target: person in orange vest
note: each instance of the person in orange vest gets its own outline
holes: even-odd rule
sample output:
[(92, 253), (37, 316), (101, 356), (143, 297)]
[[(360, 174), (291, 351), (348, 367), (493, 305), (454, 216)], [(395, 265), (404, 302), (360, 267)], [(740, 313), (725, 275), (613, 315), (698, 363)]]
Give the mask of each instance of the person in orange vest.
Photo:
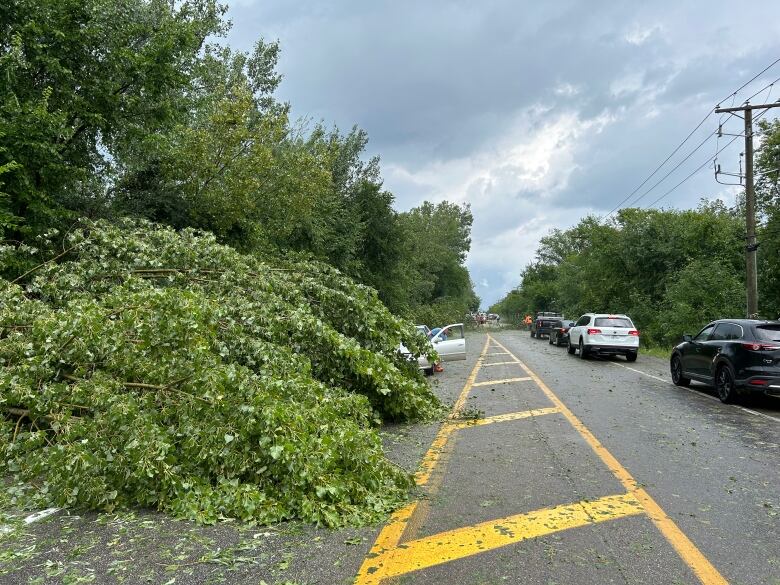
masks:
[(527, 314), (524, 319), (523, 323), (525, 324), (526, 328), (530, 330), (530, 329), (532, 322), (532, 318), (531, 316)]

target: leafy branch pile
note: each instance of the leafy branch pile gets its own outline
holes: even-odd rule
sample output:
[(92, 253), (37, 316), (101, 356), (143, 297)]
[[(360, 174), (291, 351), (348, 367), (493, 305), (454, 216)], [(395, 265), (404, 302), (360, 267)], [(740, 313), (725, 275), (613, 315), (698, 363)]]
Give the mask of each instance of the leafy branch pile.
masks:
[[(296, 518), (328, 525), (364, 523), (382, 516), (405, 498), (412, 479), (385, 459), (374, 427), (379, 417), (396, 420), (430, 417), (439, 405), (424, 380), (396, 351), (401, 341), (416, 355), (425, 351), (424, 340), (383, 306), (372, 289), (356, 284), (323, 264), (306, 262), (272, 265), (219, 244), (210, 234), (129, 221), (118, 225), (98, 222), (68, 234), (60, 246), (67, 251), (58, 262), (47, 262), (16, 284), (0, 279), (0, 465), (16, 477), (15, 495), (48, 504), (106, 510), (129, 506), (153, 507), (207, 523), (225, 517), (269, 523)], [(5, 247), (5, 256), (21, 253)]]

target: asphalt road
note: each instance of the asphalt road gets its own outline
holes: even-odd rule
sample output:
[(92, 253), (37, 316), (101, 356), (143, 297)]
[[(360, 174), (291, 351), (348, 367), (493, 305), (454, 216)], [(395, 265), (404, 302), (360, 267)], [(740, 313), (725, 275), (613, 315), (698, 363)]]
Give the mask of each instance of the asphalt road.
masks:
[[(446, 425), (423, 462), (425, 498), (387, 524), (360, 570), (357, 583), (561, 584), (568, 583), (691, 583), (780, 584), (780, 405), (766, 400), (747, 409), (712, 401), (705, 386), (692, 392), (672, 386), (663, 360), (643, 356), (633, 365), (621, 360), (580, 359), (520, 332), (494, 332), (488, 346), (483, 346), (486, 335), (469, 339), (471, 378), (465, 375), (462, 414)], [(479, 417), (469, 425), (462, 415)]]
[(640, 355), (638, 362), (629, 365), (622, 358), (581, 360), (522, 331), (493, 331), (468, 335), (468, 360), (445, 364), (445, 372), (431, 379), (436, 394), (454, 409), (451, 418), (441, 424), (387, 426), (382, 432), (388, 458), (416, 474), (420, 487), (411, 503), (382, 526), (331, 530), (293, 523), (268, 528), (227, 523), (205, 527), (174, 520), (153, 511), (107, 514), (57, 512), (28, 525), (18, 519), (11, 529), (0, 513), (0, 583), (151, 583), (172, 584), (228, 583), (282, 585), (452, 584), (477, 585), (516, 583), (529, 584), (780, 584), (780, 402), (760, 399), (745, 406), (722, 405), (704, 385), (688, 390), (672, 386), (665, 361)]

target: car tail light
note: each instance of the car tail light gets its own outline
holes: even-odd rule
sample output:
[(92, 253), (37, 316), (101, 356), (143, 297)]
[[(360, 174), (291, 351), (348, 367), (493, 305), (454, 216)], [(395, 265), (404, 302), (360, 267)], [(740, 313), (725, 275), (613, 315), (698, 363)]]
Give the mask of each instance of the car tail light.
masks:
[(742, 347), (749, 350), (756, 351), (767, 351), (780, 350), (780, 346), (776, 345), (765, 344), (757, 343), (741, 343)]
[(768, 384), (768, 380), (759, 379), (749, 381), (750, 386), (751, 385), (760, 386), (764, 386)]
[(603, 332), (599, 329), (595, 328), (589, 328), (588, 327), (587, 332), (588, 335), (600, 334)]
[(628, 334), (634, 336), (639, 336), (640, 334), (641, 333), (637, 330), (632, 330), (628, 331)]

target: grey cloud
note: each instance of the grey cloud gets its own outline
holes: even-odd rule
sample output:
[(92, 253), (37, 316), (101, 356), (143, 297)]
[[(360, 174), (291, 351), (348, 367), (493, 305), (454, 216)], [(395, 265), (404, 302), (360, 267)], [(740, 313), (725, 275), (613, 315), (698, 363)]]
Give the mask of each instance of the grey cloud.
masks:
[[(415, 2), (411, 0), (331, 1), (241, 0), (230, 12), (235, 24), (228, 42), (239, 48), (249, 48), (256, 37), (278, 38), (282, 45), (280, 98), (291, 101), (293, 113), (347, 128), (357, 124), (369, 132), (371, 154), (380, 154), (385, 167), (386, 187), (395, 193), (398, 209), (407, 209), (425, 199), (448, 197), (472, 202), (475, 215), (473, 252), (470, 264), (475, 283), (486, 279), (490, 287), (479, 292), (490, 302), (506, 291), (508, 274), (517, 274), (532, 256), (538, 233), (529, 227), (524, 240), (512, 235), (518, 226), (568, 227), (589, 211), (604, 214), (628, 194), (688, 133), (711, 106), (780, 55), (780, 7), (775, 0), (759, 0), (751, 6), (760, 19), (737, 19), (726, 0), (687, 2), (668, 0), (648, 3), (571, 0), (553, 3), (519, 2), (512, 0)], [(533, 144), (554, 122), (572, 114), (581, 125), (608, 115), (612, 122), (579, 133), (558, 147), (563, 154), (550, 159), (549, 177), (540, 182), (521, 181), (512, 161), (502, 161), (502, 149), (516, 143)], [(721, 191), (707, 168), (663, 201), (666, 205), (689, 207)], [(715, 143), (709, 144), (641, 202), (647, 206), (714, 152)], [(714, 116), (689, 143), (691, 148), (716, 127)], [(738, 147), (722, 155), (723, 165), (736, 164)], [(780, 76), (780, 65), (773, 77), (770, 72), (750, 87), (757, 88)], [(501, 265), (483, 266), (486, 258), (502, 258)], [(614, 94), (613, 89), (626, 80), (628, 90)]]

